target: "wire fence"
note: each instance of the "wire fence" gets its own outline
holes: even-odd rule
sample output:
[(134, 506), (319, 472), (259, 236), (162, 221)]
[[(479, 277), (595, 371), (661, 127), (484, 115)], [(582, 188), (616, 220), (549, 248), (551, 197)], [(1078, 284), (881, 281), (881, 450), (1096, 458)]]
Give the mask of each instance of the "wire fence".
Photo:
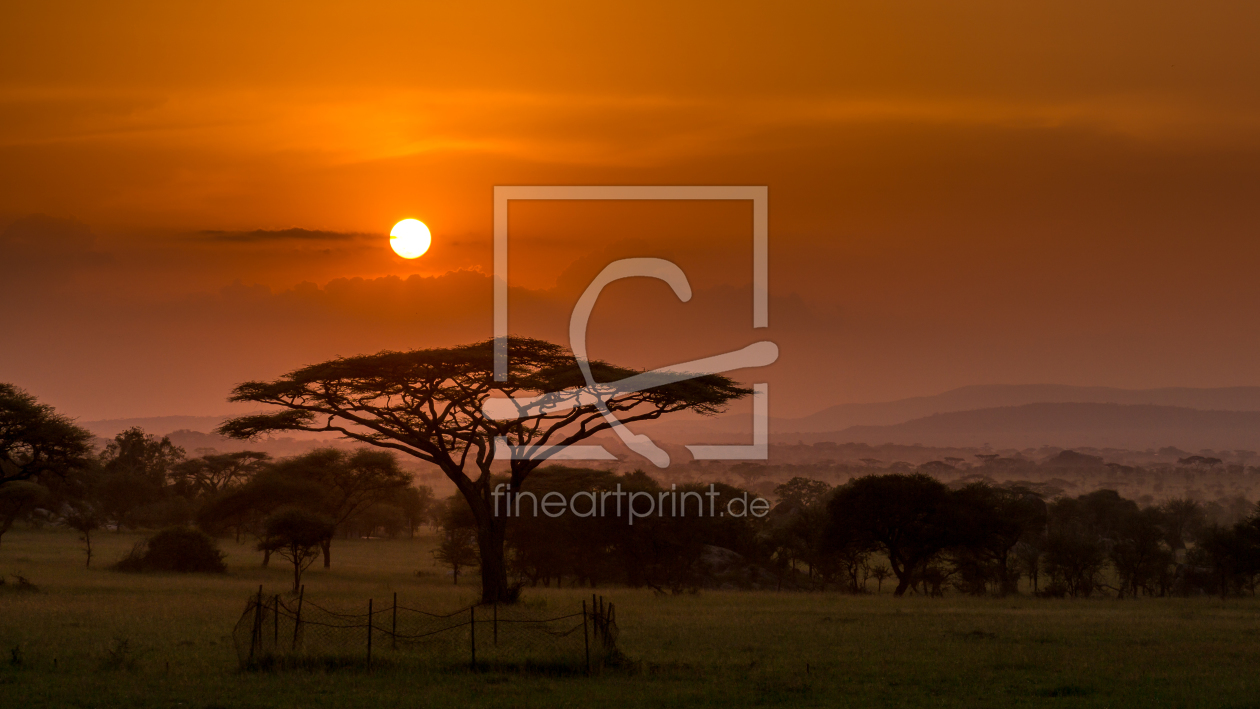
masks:
[(621, 657), (616, 644), (618, 634), (615, 605), (596, 594), (571, 613), (549, 616), (519, 605), (476, 604), (450, 613), (440, 614), (400, 605), (396, 592), (390, 602), (379, 604), (369, 598), (362, 612), (334, 610), (305, 599), (304, 586), (294, 598), (263, 594), (261, 586), (257, 594), (251, 595), (232, 635), (242, 668), (339, 664), (372, 666), (373, 662), (415, 661), (437, 666), (465, 664), (472, 669), (509, 668), (596, 673)]

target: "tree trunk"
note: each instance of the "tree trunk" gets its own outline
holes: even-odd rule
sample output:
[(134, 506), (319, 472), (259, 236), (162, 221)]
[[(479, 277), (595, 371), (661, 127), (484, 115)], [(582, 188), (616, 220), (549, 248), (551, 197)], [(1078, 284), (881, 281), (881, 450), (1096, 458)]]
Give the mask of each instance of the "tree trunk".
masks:
[(902, 597), (910, 586), (911, 581), (911, 577), (908, 573), (903, 576), (900, 576), (898, 584), (894, 592), (894, 597)]
[[(498, 515), (492, 504), (488, 476), (485, 481), (474, 484), (461, 474), (448, 474), (469, 506), (477, 526), (477, 538), (483, 603), (508, 603), (508, 587), (505, 558), (505, 533), (507, 517)], [(519, 489), (523, 477), (514, 474), (511, 489)], [(510, 510), (511, 500), (510, 494), (506, 501)]]
[(508, 586), (504, 551), (505, 531), (505, 519), (489, 515), (487, 524), (479, 522), (478, 537), (482, 586), (482, 603), (508, 603)]
[(910, 587), (914, 576), (913, 571), (914, 565), (909, 562), (900, 560), (899, 555), (893, 553), (891, 549), (886, 549), (890, 568), (899, 582), (894, 591), (894, 597), (902, 597)]

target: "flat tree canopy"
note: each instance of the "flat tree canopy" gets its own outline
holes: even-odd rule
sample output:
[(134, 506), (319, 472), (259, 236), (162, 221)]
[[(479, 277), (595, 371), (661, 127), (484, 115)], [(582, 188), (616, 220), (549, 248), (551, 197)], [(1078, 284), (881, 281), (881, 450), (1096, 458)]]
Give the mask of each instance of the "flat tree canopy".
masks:
[[(571, 445), (612, 427), (590, 394), (579, 396), (587, 384), (577, 358), (563, 347), (537, 339), (512, 338), (507, 342), (510, 366), (507, 382), (494, 381), (494, 340), (469, 345), (340, 358), (298, 369), (272, 382), (247, 382), (237, 387), (229, 400), (280, 406), (279, 411), (227, 420), (218, 430), (225, 435), (247, 439), (275, 431), (335, 432), (354, 440), (402, 452), (438, 466), (457, 486), (477, 519), (484, 601), (500, 601), (506, 598), (506, 572), (503, 562), (504, 518), (493, 514), (491, 500), (491, 466), (496, 457), (496, 436), (533, 453), (511, 461), (511, 490), (519, 490), (526, 477), (561, 446)], [(642, 373), (594, 360), (588, 364), (595, 382), (607, 385), (605, 407), (627, 424), (687, 410), (707, 415), (719, 412), (729, 402), (752, 393), (721, 374), (666, 380), (637, 391), (618, 390), (614, 383)], [(487, 416), (482, 406), (494, 396), (520, 397), (541, 396), (539, 402), (508, 421)]]
[(0, 383), (0, 484), (10, 481), (34, 479), (47, 474), (64, 475), (70, 471), (84, 466), (91, 451), (90, 443), (93, 435), (76, 425), (67, 417), (57, 414), (52, 407), (38, 402), (32, 395), (10, 384)]

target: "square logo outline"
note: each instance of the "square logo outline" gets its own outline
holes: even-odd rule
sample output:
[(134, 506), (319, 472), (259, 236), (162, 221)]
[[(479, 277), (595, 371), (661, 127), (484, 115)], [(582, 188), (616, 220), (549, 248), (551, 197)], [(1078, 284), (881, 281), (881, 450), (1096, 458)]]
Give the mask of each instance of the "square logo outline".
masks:
[[(494, 377), (495, 381), (506, 381), (508, 365), (507, 341), (508, 333), (508, 207), (511, 201), (753, 201), (753, 328), (768, 328), (768, 186), (496, 186), (493, 190), (493, 296)], [(768, 383), (758, 382), (753, 385), (753, 445), (685, 445), (696, 460), (764, 460), (768, 458)], [(574, 444), (549, 457), (556, 460), (617, 460), (615, 456), (600, 445), (580, 446)], [(504, 441), (498, 441), (509, 457), (528, 456), (528, 452), (516, 451)]]

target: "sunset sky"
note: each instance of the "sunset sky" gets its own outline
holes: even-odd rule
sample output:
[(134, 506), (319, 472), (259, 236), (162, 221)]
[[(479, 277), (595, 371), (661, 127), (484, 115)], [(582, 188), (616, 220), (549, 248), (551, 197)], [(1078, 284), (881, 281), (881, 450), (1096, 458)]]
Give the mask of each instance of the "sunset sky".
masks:
[[(772, 415), (801, 416), (835, 403), (887, 400), (982, 383), (1053, 383), (1128, 387), (1260, 385), (1260, 24), (1260, 4), (1144, 2), (602, 3), (208, 3), (8, 2), (0, 7), (0, 376), (80, 419), (230, 412), (230, 387), (333, 356), (468, 342), (491, 335), (491, 198), (494, 185), (767, 185), (770, 193), (770, 329), (750, 328), (751, 211), (745, 204), (519, 204), (511, 210), (513, 330), (567, 343), (567, 313), (584, 286), (609, 260), (629, 256), (670, 257), (687, 271), (697, 295), (684, 306), (660, 283), (630, 283), (609, 290), (592, 327), (592, 355), (637, 367), (660, 366), (772, 338), (783, 354), (769, 372), (736, 372), (743, 381), (770, 381)], [(387, 233), (408, 216), (426, 221), (435, 239), (428, 255), (407, 262), (390, 251)]]

